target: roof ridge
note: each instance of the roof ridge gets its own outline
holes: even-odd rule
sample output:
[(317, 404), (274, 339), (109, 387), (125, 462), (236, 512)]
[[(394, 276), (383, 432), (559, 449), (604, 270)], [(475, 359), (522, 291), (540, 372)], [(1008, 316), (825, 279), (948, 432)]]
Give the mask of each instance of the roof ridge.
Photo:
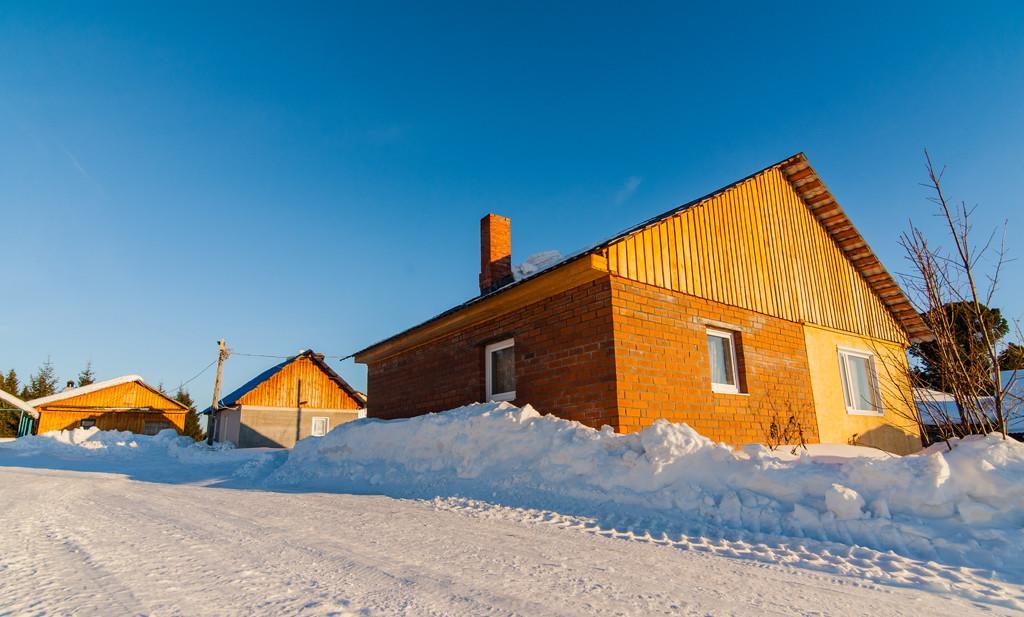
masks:
[[(228, 394), (220, 398), (218, 402), (221, 406), (230, 407), (236, 405), (240, 399), (274, 376), (290, 364), (303, 357), (308, 357), (333, 381), (347, 393), (355, 399), (362, 401), (361, 397), (357, 396), (358, 392), (326, 363), (324, 354), (316, 352), (312, 348), (307, 348), (294, 355), (288, 357), (281, 362), (259, 373)], [(204, 409), (204, 413), (209, 412), (211, 407)]]
[(75, 388), (67, 389), (61, 392), (27, 401), (25, 402), (34, 407), (47, 404), (52, 402), (90, 393), (109, 387), (134, 382), (140, 382), (145, 385), (142, 377), (135, 374), (127, 374), (119, 377), (101, 381), (94, 382), (85, 386), (80, 386)]
[[(879, 271), (872, 272), (872, 279), (863, 273), (859, 264), (840, 244), (835, 238), (832, 230), (819, 218), (819, 222), (827, 231), (895, 320), (911, 340), (921, 340), (930, 334), (926, 326), (921, 330), (920, 318), (903, 292), (888, 273), (849, 220), (811, 166), (805, 152), (799, 151), (699, 197), (645, 220), (587, 248), (570, 255), (549, 267), (483, 295), (476, 296), (420, 323), (363, 348), (354, 355), (359, 355), (475, 303), (527, 282), (542, 274), (550, 272), (575, 260), (603, 249), (627, 237), (718, 196), (773, 169), (779, 169), (792, 186), (791, 174), (785, 170), (800, 166), (799, 170), (810, 169), (812, 175), (828, 195), (861, 243), (862, 247), (867, 249), (867, 255), (858, 258), (873, 257)], [(810, 185), (810, 181), (793, 186), (813, 215), (815, 208), (799, 190), (799, 186)], [(878, 290), (880, 283), (893, 296), (886, 298)], [(892, 294), (892, 285), (897, 293)]]

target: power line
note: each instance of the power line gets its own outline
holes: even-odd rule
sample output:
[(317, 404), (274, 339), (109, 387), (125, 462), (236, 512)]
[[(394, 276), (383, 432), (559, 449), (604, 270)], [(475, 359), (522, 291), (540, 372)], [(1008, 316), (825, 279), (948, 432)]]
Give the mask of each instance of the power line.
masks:
[(215, 364), (216, 364), (217, 360), (214, 360), (205, 367), (191, 378), (183, 382), (179, 385), (179, 389), (185, 388), (183, 387), (198, 378)]
[[(236, 356), (281, 359), (287, 359), (294, 358), (297, 354), (286, 355), (264, 354), (243, 353), (231, 351), (229, 355)], [(197, 373), (187, 380), (179, 384), (179, 389), (183, 389), (187, 385), (201, 376), (219, 361), (215, 359), (208, 364)], [(335, 359), (342, 361), (354, 357), (355, 352), (346, 356), (321, 354), (324, 358)]]
[(296, 354), (284, 356), (286, 355), (261, 354), (243, 353), (232, 351), (231, 355), (235, 356), (252, 357), (259, 357), (281, 359), (287, 359), (292, 357)]
[[(284, 355), (268, 354), (264, 354), (244, 353), (232, 351), (231, 354), (234, 356), (271, 358), (278, 359), (288, 359), (296, 357), (297, 354)], [(355, 353), (347, 355), (339, 355), (321, 354), (324, 358), (344, 360), (354, 357)]]

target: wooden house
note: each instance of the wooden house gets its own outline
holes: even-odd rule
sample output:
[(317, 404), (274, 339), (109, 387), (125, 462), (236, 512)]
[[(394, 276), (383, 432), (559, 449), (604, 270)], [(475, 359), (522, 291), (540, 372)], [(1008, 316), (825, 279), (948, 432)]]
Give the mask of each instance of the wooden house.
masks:
[(36, 432), (41, 434), (49, 431), (96, 427), (102, 430), (118, 430), (153, 435), (164, 429), (172, 428), (180, 432), (184, 429), (185, 415), (189, 409), (157, 389), (147, 384), (137, 375), (127, 375), (77, 388), (70, 388), (56, 394), (26, 402), (39, 413)]
[(311, 436), (322, 436), (337, 425), (365, 416), (365, 397), (356, 391), (325, 362), (323, 355), (307, 350), (261, 373), (222, 399), (216, 412), (207, 409), (203, 412), (213, 419), (214, 434), (217, 441), (234, 443), (237, 447), (291, 447), (300, 439)]
[(620, 432), (636, 431), (661, 418), (687, 423), (713, 439), (737, 444), (766, 441), (773, 425), (797, 424), (809, 442), (866, 444), (901, 453), (919, 449), (920, 440), (906, 374), (906, 346), (932, 334), (806, 159), (801, 153), (635, 226), (537, 273), (515, 280), (512, 269), (510, 220), (491, 214), (481, 220), (480, 296), (356, 353), (356, 361), (368, 365), (369, 417), (397, 418), (444, 410), (476, 401), (507, 400), (595, 427), (607, 425)]

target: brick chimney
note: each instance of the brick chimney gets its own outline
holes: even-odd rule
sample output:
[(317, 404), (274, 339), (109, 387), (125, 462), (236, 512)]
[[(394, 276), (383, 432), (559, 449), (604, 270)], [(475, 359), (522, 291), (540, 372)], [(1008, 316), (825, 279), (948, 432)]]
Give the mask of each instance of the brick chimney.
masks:
[(481, 257), (481, 268), (479, 278), (479, 286), (482, 295), (499, 288), (512, 281), (511, 242), (511, 222), (509, 218), (491, 213), (482, 218), (480, 222)]

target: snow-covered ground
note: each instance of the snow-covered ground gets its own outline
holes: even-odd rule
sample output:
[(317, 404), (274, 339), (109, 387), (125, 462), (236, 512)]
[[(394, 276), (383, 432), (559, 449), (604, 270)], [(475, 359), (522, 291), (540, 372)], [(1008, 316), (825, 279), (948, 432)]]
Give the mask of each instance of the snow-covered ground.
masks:
[(630, 437), (601, 432), (503, 404), (474, 406), (443, 414), (396, 422), (361, 421), (340, 427), (324, 438), (304, 440), (295, 451), (208, 450), (166, 433), (154, 438), (90, 430), (28, 438), (0, 446), (0, 614), (468, 614), (843, 614), (1010, 613), (1024, 606), (1021, 548), (1024, 446), (985, 438), (962, 443), (955, 450), (912, 457), (862, 456), (856, 449), (821, 447), (804, 456), (777, 455), (755, 447), (736, 454), (679, 425), (662, 424)]

